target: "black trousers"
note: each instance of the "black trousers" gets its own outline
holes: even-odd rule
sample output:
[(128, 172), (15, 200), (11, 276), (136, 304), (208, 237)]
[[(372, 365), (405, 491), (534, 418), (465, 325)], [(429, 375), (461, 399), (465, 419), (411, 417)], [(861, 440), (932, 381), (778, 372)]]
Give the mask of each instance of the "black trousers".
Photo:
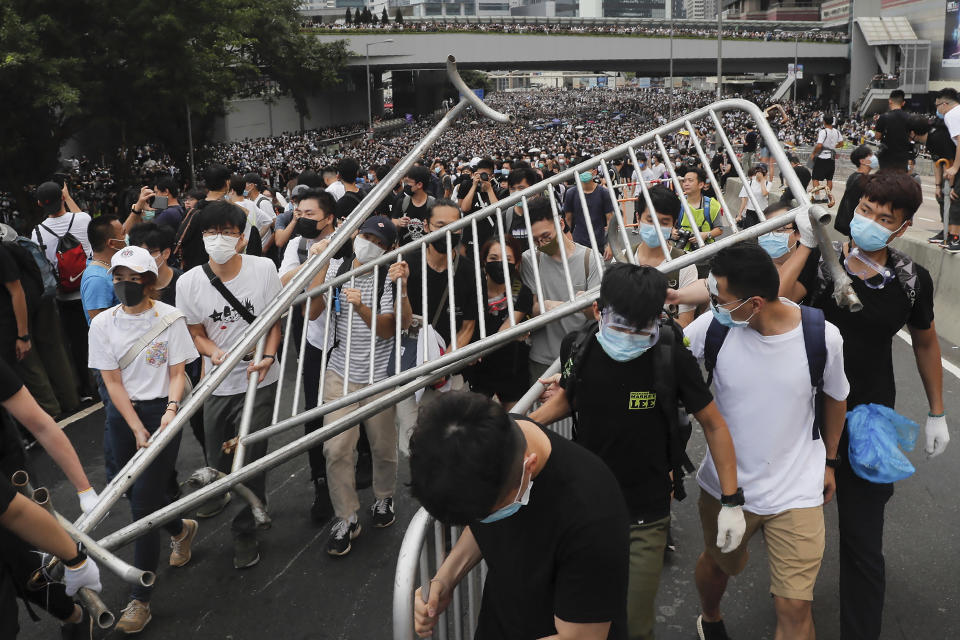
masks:
[[(885, 562), (883, 554), (884, 507), (895, 491), (893, 485), (872, 483), (857, 476), (845, 456), (836, 474), (840, 537), (840, 578), (841, 640), (875, 640), (880, 637), (885, 589)], [(842, 436), (839, 451), (849, 451), (846, 429)]]
[[(305, 359), (303, 363), (304, 411), (315, 408), (318, 404), (319, 388), (323, 350), (315, 347), (307, 341), (305, 352), (300, 356)], [(308, 456), (311, 474), (311, 480), (326, 478), (326, 472), (325, 459), (323, 453), (323, 442), (308, 450)], [(307, 435), (323, 426), (323, 417), (304, 424), (304, 431)]]

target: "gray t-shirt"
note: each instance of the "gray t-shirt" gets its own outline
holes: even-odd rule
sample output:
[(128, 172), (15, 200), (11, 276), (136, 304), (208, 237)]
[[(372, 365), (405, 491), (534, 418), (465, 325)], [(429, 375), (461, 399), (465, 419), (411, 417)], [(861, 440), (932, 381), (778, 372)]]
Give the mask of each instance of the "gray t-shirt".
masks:
[[(537, 251), (533, 256), (528, 249), (523, 255), (521, 270), (522, 281), (536, 296), (537, 292), (533, 269), (539, 266), (543, 295), (547, 300), (568, 301), (568, 293), (562, 262)], [(559, 356), (561, 340), (569, 333), (579, 330), (587, 321), (583, 313), (574, 313), (558, 321), (552, 322), (531, 335), (531, 345), (530, 360), (542, 364), (549, 364)], [(586, 247), (574, 243), (574, 249), (567, 260), (573, 286), (575, 292), (586, 291), (600, 285), (601, 277), (595, 258), (591, 256)]]

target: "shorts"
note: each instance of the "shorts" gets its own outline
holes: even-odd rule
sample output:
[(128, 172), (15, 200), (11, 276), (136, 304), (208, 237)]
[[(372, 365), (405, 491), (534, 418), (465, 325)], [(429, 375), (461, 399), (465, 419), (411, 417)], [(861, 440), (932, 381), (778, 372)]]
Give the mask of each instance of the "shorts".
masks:
[(766, 146), (762, 146), (758, 148), (757, 157), (760, 158), (767, 158), (771, 157), (770, 151)]
[(787, 510), (778, 514), (760, 515), (744, 511), (746, 530), (740, 546), (730, 553), (722, 553), (716, 545), (717, 531), (717, 517), (721, 508), (720, 501), (701, 489), (698, 506), (704, 536), (705, 550), (724, 573), (731, 576), (739, 574), (745, 567), (749, 557), (748, 542), (759, 529), (763, 531), (769, 562), (771, 594), (778, 597), (808, 601), (813, 601), (814, 587), (823, 558), (825, 543), (825, 528), (822, 506)]
[(825, 180), (832, 181), (835, 173), (835, 160), (831, 158), (827, 159), (818, 157), (815, 160), (812, 171), (812, 180), (820, 181)]

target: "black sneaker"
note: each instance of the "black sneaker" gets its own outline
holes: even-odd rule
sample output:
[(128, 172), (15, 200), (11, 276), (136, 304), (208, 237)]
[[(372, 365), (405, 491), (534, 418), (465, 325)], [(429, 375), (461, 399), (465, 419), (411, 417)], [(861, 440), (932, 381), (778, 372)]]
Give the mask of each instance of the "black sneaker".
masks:
[(949, 253), (960, 253), (960, 236), (956, 235), (948, 235), (948, 240), (944, 246), (944, 250)]
[(697, 619), (697, 631), (700, 640), (730, 640), (726, 632), (723, 620), (712, 622), (705, 621), (701, 614)]
[(392, 497), (388, 497), (381, 499), (377, 499), (371, 507), (371, 512), (374, 526), (378, 528), (387, 528), (395, 522), (395, 514)]
[(331, 529), (331, 534), (327, 542), (327, 553), (334, 556), (343, 556), (350, 552), (351, 548), (351, 541), (359, 536), (361, 532), (361, 527), (359, 521), (352, 523), (342, 518), (338, 518), (334, 523)]
[(943, 242), (944, 233), (942, 230), (935, 235), (928, 238), (928, 242), (932, 244), (942, 244)]
[(253, 567), (259, 562), (260, 558), (256, 536), (251, 533), (239, 533), (234, 538), (234, 567), (237, 569), (243, 569)]
[(314, 481), (315, 497), (310, 510), (310, 517), (313, 522), (319, 524), (326, 524), (333, 516), (333, 509), (325, 478), (319, 478)]

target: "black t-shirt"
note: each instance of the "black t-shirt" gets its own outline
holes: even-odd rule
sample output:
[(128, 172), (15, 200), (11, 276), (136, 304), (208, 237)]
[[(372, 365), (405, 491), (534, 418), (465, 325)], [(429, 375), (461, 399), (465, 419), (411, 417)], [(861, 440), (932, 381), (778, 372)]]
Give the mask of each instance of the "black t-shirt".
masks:
[[(401, 192), (396, 198), (393, 206), (391, 215), (394, 220), (407, 216), (411, 221), (406, 228), (397, 226), (399, 244), (404, 245), (419, 239), (426, 234), (423, 228), (423, 222), (428, 217), (430, 201), (433, 197), (429, 195), (421, 206), (415, 205), (411, 196)], [(403, 205), (409, 199), (405, 212)]]
[(757, 146), (758, 134), (754, 131), (750, 131), (745, 136), (743, 145), (742, 150), (745, 153), (755, 152), (757, 150)]
[[(477, 320), (476, 286), (471, 261), (460, 257), (456, 264), (454, 274), (454, 288), (453, 293), (456, 328), (460, 329), (464, 321)], [(427, 265), (427, 287), (428, 293), (426, 322), (434, 324), (434, 329), (442, 336), (448, 345), (451, 341), (449, 321), (450, 295), (447, 295), (441, 312), (437, 315), (441, 299), (448, 286), (448, 275), (446, 270), (439, 272)], [(409, 254), (406, 259), (410, 269), (410, 275), (408, 279), (408, 293), (413, 314), (422, 315), (422, 250)], [(432, 321), (436, 315), (437, 322)]]
[(834, 226), (836, 230), (844, 235), (849, 237), (850, 233), (850, 224), (853, 218), (854, 213), (861, 199), (866, 182), (867, 174), (863, 174), (856, 172), (847, 177), (844, 194), (838, 206)]
[(358, 206), (364, 195), (362, 192), (345, 191), (344, 195), (336, 202), (335, 213), (337, 219), (341, 220), (347, 217)]
[(4, 402), (10, 399), (14, 395), (23, 387), (23, 383), (9, 364), (0, 359), (0, 402)]
[[(921, 330), (930, 328), (934, 319), (933, 285), (930, 273), (916, 262), (916, 299), (912, 307), (905, 291), (896, 278), (881, 289), (870, 289), (859, 277), (851, 276), (854, 290), (863, 304), (863, 309), (856, 313), (838, 307), (832, 296), (832, 284), (826, 295), (814, 297), (810, 302), (824, 311), (825, 318), (839, 329), (843, 340), (845, 371), (850, 384), (847, 406), (849, 410), (860, 404), (873, 403), (894, 407), (896, 387), (892, 359), (892, 338), (904, 325)], [(811, 295), (819, 289), (818, 267), (820, 260), (820, 250), (813, 250), (798, 279)], [(887, 267), (894, 268), (894, 261), (888, 253)], [(839, 256), (842, 268), (843, 256)]]
[[(0, 515), (4, 514), (17, 493), (16, 490), (8, 478), (4, 476), (0, 476)], [(0, 573), (0, 580), (1, 582), (4, 576)]]
[(490, 524), (476, 523), (470, 527), (489, 569), (475, 639), (480, 640), (534, 640), (556, 634), (554, 616), (570, 623), (612, 622), (608, 638), (614, 640), (626, 639), (626, 607), (629, 558), (628, 516), (614, 478), (602, 461), (587, 450), (547, 430), (552, 450), (543, 468), (533, 480), (529, 503), (512, 516)]
[[(17, 325), (13, 307), (12, 298), (6, 286), (0, 286), (0, 341), (8, 343), (17, 338)], [(15, 259), (7, 248), (0, 244), (0, 281), (4, 285), (21, 279), (21, 273)]]
[[(619, 362), (609, 357), (594, 336), (580, 365), (579, 383), (575, 393), (577, 424), (576, 441), (599, 456), (612, 470), (622, 490), (632, 519), (650, 522), (669, 515), (671, 483), (670, 477), (669, 424), (664, 410), (678, 410), (658, 405), (655, 385), (654, 354), (652, 349), (634, 360)], [(704, 380), (698, 363), (687, 348), (674, 348), (674, 374), (676, 385), (676, 397), (690, 414), (698, 412), (712, 402), (712, 395)], [(561, 342), (560, 359), (565, 363), (569, 360), (575, 334), (570, 334)], [(566, 389), (573, 384), (568, 367), (564, 366), (560, 384)]]
[(172, 266), (173, 275), (169, 283), (163, 289), (159, 289), (158, 292), (160, 295), (160, 301), (175, 307), (176, 305), (176, 285), (179, 278), (184, 272), (179, 269)]
[(934, 160), (945, 158), (952, 161), (955, 157), (956, 147), (943, 120), (937, 119), (932, 125), (927, 137), (925, 148), (932, 154)]
[(882, 134), (882, 146), (878, 158), (881, 168), (894, 167), (906, 170), (906, 164), (911, 152), (908, 125), (908, 115), (903, 109), (893, 109), (881, 115), (876, 124), (876, 130)]
[[(491, 353), (484, 355), (482, 359), (473, 369), (473, 374), (485, 379), (511, 377), (515, 371), (521, 370), (523, 379), (527, 378), (527, 362), (529, 355), (529, 345), (522, 341), (511, 341)], [(482, 299), (486, 302), (484, 317), (486, 336), (494, 335), (506, 322), (509, 327), (509, 312), (506, 295), (498, 296), (492, 300), (487, 290), (487, 277), (482, 277)], [(520, 312), (527, 316), (532, 315), (533, 295), (530, 289), (520, 281), (519, 273), (511, 276), (514, 287), (512, 293), (515, 312)], [(480, 340), (479, 321), (474, 332), (473, 341)], [(496, 263), (493, 268), (502, 269), (501, 263)]]

